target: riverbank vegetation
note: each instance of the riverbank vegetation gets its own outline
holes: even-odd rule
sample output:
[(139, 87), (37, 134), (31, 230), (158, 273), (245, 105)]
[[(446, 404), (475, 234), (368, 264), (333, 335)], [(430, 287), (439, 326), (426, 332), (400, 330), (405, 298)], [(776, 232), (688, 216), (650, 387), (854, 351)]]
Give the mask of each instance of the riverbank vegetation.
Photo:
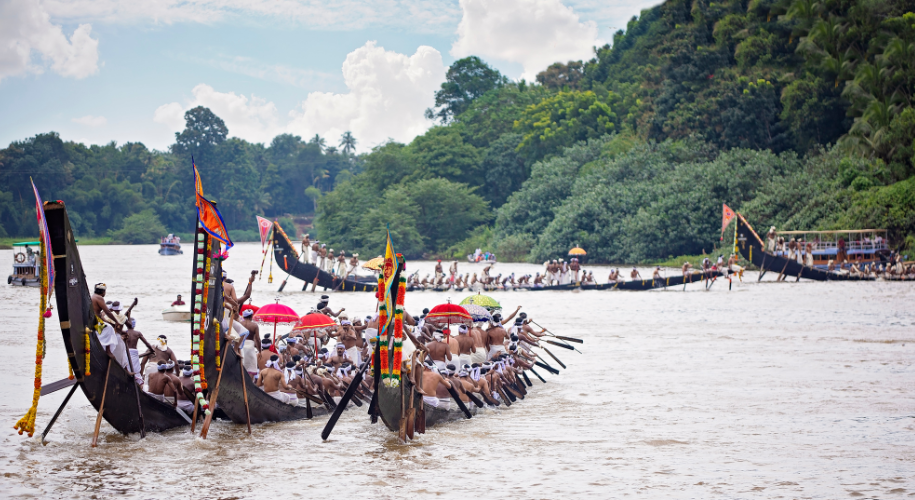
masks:
[(654, 262), (711, 251), (719, 241), (722, 202), (743, 213), (759, 230), (772, 225), (782, 229), (887, 228), (893, 245), (915, 250), (915, 9), (913, 1), (790, 0), (668, 0), (634, 18), (588, 61), (556, 62), (538, 75), (535, 82), (511, 81), (475, 56), (454, 62), (426, 115), (437, 124), (407, 144), (386, 142), (361, 155), (354, 154), (355, 138), (346, 133), (337, 145), (317, 136), (307, 140), (283, 134), (264, 146), (229, 137), (224, 122), (204, 107), (187, 112), (186, 127), (167, 152), (150, 151), (139, 143), (85, 147), (45, 133), (0, 150), (0, 236), (35, 234), (28, 175), (37, 180), (46, 199), (66, 199), (79, 234), (141, 243), (156, 231), (192, 232), (190, 157), (197, 159), (207, 195), (216, 198), (233, 235), (256, 237), (253, 216), (315, 212), (316, 237), (338, 250), (376, 256), (381, 250), (388, 223), (398, 250), (410, 258), (425, 256), (461, 257), (477, 248), (495, 252), (501, 260), (541, 261), (562, 256), (574, 245), (585, 247), (592, 262)]

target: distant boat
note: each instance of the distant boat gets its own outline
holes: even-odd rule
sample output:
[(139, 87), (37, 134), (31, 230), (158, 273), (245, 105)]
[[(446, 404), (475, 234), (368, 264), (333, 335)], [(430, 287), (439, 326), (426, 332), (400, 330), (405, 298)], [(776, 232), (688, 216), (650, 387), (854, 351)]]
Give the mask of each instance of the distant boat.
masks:
[(160, 248), (158, 252), (161, 255), (179, 255), (183, 254), (180, 244), (180, 237), (175, 236), (171, 234), (163, 238), (160, 243)]
[(13, 272), (8, 278), (8, 284), (15, 286), (40, 287), (40, 270), (42, 261), (39, 251), (33, 251), (31, 247), (40, 248), (40, 242), (36, 241), (14, 243), (13, 246), (19, 251), (14, 253)]
[(174, 305), (162, 311), (162, 316), (165, 321), (184, 322), (191, 322), (191, 312), (190, 305), (185, 304), (183, 305)]

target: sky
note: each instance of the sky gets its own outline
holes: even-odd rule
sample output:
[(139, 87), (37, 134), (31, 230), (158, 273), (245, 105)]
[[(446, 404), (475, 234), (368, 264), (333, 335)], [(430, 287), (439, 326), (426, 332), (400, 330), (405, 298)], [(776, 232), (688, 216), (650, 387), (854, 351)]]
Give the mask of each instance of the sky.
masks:
[(475, 54), (513, 80), (531, 80), (552, 62), (588, 59), (633, 17), (659, 0), (69, 0), (0, 0), (0, 147), (44, 132), (57, 131), (63, 139), (92, 144), (140, 142), (153, 149), (166, 150), (184, 125), (183, 113), (199, 104), (208, 107), (225, 121), (231, 136), (268, 144), (277, 134), (290, 133), (306, 138), (319, 134), (334, 146), (343, 132), (352, 131), (361, 153), (390, 139), (406, 143), (433, 125), (422, 113), (430, 106), (451, 62)]

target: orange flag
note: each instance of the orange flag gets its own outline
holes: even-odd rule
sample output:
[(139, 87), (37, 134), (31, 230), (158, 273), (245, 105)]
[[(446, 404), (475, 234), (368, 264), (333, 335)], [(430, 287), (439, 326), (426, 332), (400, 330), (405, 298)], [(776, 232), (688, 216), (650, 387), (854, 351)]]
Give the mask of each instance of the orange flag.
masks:
[(198, 218), (202, 225), (205, 231), (215, 238), (221, 241), (224, 245), (224, 250), (228, 250), (234, 245), (229, 237), (226, 227), (221, 215), (213, 202), (204, 198), (202, 185), (197, 167), (192, 157), (192, 162), (194, 173), (196, 199), (196, 203), (198, 214)]
[(733, 210), (725, 204), (723, 204), (722, 227), (721, 231), (722, 235), (720, 240), (723, 241), (723, 234), (726, 228), (729, 224), (731, 220), (735, 219), (735, 214)]

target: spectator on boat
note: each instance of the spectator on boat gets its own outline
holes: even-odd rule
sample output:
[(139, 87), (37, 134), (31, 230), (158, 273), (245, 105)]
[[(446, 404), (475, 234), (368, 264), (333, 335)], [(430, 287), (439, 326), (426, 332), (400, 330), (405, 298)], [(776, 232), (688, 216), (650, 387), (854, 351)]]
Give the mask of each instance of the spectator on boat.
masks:
[(579, 275), (581, 268), (578, 258), (572, 258), (569, 267), (572, 273), (572, 282), (580, 282)]
[(775, 226), (771, 226), (767, 234), (768, 251), (774, 254), (778, 238)]
[(661, 274), (661, 270), (660, 266), (656, 266), (655, 271), (654, 269), (652, 279), (654, 279), (658, 280), (662, 279)]
[(784, 255), (785, 251), (785, 241), (784, 237), (779, 237), (778, 239), (777, 246), (777, 250), (778, 254)]
[(178, 306), (187, 304), (182, 300), (182, 295), (178, 294), (180, 295), (177, 295), (177, 299), (171, 303), (171, 306)]
[(355, 274), (357, 268), (359, 264), (359, 258), (358, 260), (359, 255), (358, 253), (354, 253), (351, 257), (349, 261), (349, 267), (348, 274)]
[(682, 274), (685, 276), (691, 272), (690, 269), (692, 266), (690, 262), (687, 261), (682, 265), (681, 270)]
[(806, 252), (805, 265), (809, 267), (814, 267), (813, 246), (811, 243), (806, 243)]
[[(154, 398), (171, 405), (177, 408), (177, 403), (176, 394), (181, 391), (180, 384), (175, 381), (167, 372), (167, 364), (160, 361), (157, 365), (157, 372), (150, 374), (147, 393)], [(169, 389), (172, 396), (166, 396), (166, 389)]]

